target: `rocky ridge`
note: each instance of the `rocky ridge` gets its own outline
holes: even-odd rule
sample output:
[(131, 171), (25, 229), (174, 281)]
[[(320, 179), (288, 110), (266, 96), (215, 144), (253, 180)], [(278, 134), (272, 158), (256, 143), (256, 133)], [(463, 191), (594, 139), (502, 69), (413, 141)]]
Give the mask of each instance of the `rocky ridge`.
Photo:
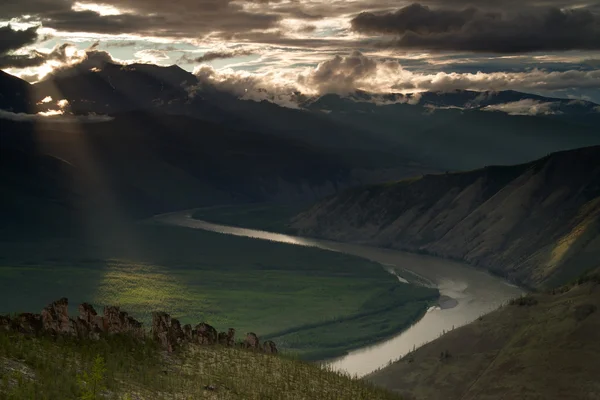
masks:
[(235, 346), (275, 355), (278, 351), (275, 342), (267, 341), (261, 344), (258, 336), (254, 333), (248, 333), (243, 341), (235, 342), (235, 329), (231, 328), (226, 332), (219, 332), (212, 326), (203, 322), (193, 327), (189, 324), (182, 326), (178, 320), (163, 312), (153, 312), (151, 332), (148, 334), (141, 323), (117, 306), (106, 306), (103, 310), (103, 315), (99, 315), (91, 304), (86, 303), (80, 304), (78, 308), (79, 314), (76, 319), (69, 317), (68, 308), (68, 298), (61, 298), (45, 307), (40, 314), (22, 313), (13, 317), (0, 315), (0, 330), (11, 330), (26, 334), (48, 334), (54, 336), (62, 335), (97, 340), (106, 335), (123, 334), (130, 335), (137, 339), (150, 338), (156, 342), (164, 349), (171, 352), (185, 344)]

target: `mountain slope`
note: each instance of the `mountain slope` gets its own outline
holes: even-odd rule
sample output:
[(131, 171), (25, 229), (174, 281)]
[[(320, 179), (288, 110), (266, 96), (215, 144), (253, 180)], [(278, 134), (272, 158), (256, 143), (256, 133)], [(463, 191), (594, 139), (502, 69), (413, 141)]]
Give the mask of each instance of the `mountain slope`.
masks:
[(547, 293), (528, 296), (487, 315), (470, 324), (452, 331), (409, 354), (399, 361), (367, 377), (369, 381), (404, 395), (409, 399), (445, 400), (524, 399), (597, 399), (600, 395), (600, 383), (597, 378), (597, 372), (600, 368), (600, 344), (597, 339), (597, 333), (600, 328), (600, 280), (597, 276), (589, 281)]
[(31, 104), (33, 99), (30, 98), (31, 92), (31, 85), (24, 81), (0, 70), (0, 110), (6, 110), (18, 113), (27, 113), (32, 108)]
[(531, 163), (507, 167), (490, 167), (469, 172), (422, 176), (415, 179), (351, 190), (324, 200), (296, 218), (292, 226), (301, 234), (422, 252), (469, 262), (520, 283), (532, 286), (545, 286), (564, 281), (577, 276), (595, 263), (600, 253), (600, 147), (591, 147), (572, 151), (557, 153)]
[[(593, 103), (547, 98), (515, 92), (486, 93), (472, 92), (427, 93), (421, 94), (414, 104), (409, 97), (401, 95), (378, 96), (362, 93), (347, 98), (332, 94), (323, 96), (305, 105), (312, 112), (325, 112), (327, 117), (341, 124), (366, 131), (389, 142), (390, 146), (400, 149), (422, 163), (435, 166), (444, 170), (460, 170), (478, 168), (488, 165), (524, 163), (553, 152), (600, 144), (598, 129), (600, 125), (600, 114)], [(530, 102), (518, 107), (526, 109), (522, 115), (510, 115), (504, 112), (483, 111), (489, 106), (500, 106), (504, 104), (518, 104), (522, 99)], [(530, 108), (535, 109), (536, 102), (557, 105), (554, 115), (528, 115)]]
[(296, 141), (255, 132), (226, 129), (216, 124), (188, 117), (141, 113), (118, 114), (112, 121), (97, 123), (18, 122), (0, 119), (0, 186), (3, 192), (0, 210), (2, 226), (11, 221), (18, 225), (28, 221), (43, 225), (53, 217), (74, 211), (74, 218), (82, 212), (88, 213), (119, 210), (120, 217), (145, 217), (157, 213), (206, 205), (264, 201), (295, 201), (315, 199), (334, 192), (339, 188), (360, 182), (351, 176), (353, 167), (337, 154)]
[[(600, 118), (596, 105), (589, 102), (550, 98), (512, 91), (494, 92), (457, 91), (440, 93), (428, 92), (417, 95), (355, 93), (347, 97), (331, 94), (301, 102), (302, 109), (291, 109), (266, 101), (258, 102), (240, 100), (237, 96), (207, 84), (194, 75), (176, 66), (167, 67), (145, 64), (119, 65), (105, 62), (91, 70), (86, 63), (59, 72), (34, 85), (32, 89), (36, 102), (50, 95), (55, 100), (68, 99), (70, 110), (78, 114), (94, 113), (111, 114), (140, 110), (190, 116), (216, 123), (229, 129), (256, 131), (305, 142), (317, 147), (378, 152), (394, 160), (392, 167), (411, 165), (427, 170), (457, 170), (478, 168), (491, 164), (507, 164), (527, 162), (552, 152), (600, 144), (597, 128)], [(507, 109), (524, 108), (523, 115), (509, 115), (503, 112), (491, 112), (482, 110), (503, 110), (506, 104), (512, 105)], [(40, 104), (39, 111), (54, 105)]]

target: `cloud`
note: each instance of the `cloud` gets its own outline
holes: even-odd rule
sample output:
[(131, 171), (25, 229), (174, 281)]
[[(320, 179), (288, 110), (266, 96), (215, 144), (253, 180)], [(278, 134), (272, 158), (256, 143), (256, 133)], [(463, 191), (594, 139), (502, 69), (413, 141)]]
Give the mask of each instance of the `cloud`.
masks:
[[(376, 93), (416, 93), (426, 91), (438, 91), (443, 92), (455, 90), (492, 91), (510, 90), (542, 92), (548, 93), (570, 89), (600, 89), (600, 70), (545, 71), (537, 69), (521, 72), (468, 73), (408, 71), (396, 60), (371, 57), (356, 51), (347, 56), (336, 56), (320, 63), (315, 67), (306, 67), (302, 69), (271, 69), (257, 73), (227, 69), (218, 71), (207, 65), (202, 65), (196, 68), (195, 73), (203, 84), (208, 84), (246, 99), (271, 101), (288, 106), (294, 105), (299, 93), (306, 95), (320, 95), (328, 93), (348, 94), (360, 90)], [(419, 94), (409, 97), (411, 104), (419, 101)], [(544, 108), (538, 105), (537, 110)]]
[(240, 49), (227, 50), (215, 51), (211, 51), (207, 52), (200, 57), (192, 58), (186, 55), (180, 58), (179, 62), (192, 63), (201, 63), (208, 62), (220, 59), (225, 59), (237, 57), (248, 56), (256, 54), (256, 50), (252, 49), (246, 49), (242, 48)]
[(146, 49), (138, 51), (134, 54), (135, 58), (140, 59), (142, 62), (147, 63), (158, 64), (165, 60), (171, 59), (166, 53), (166, 52), (161, 50), (155, 49)]
[(115, 119), (106, 115), (99, 115), (93, 114), (82, 116), (64, 115), (64, 110), (52, 110), (36, 114), (16, 113), (3, 110), (0, 110), (0, 118), (21, 122), (35, 122), (58, 123), (98, 123), (107, 122)]
[(315, 89), (321, 93), (345, 93), (353, 91), (360, 85), (365, 84), (365, 80), (369, 80), (377, 75), (381, 67), (386, 65), (374, 60), (357, 51), (353, 51), (349, 56), (345, 57), (337, 56), (330, 60), (321, 63), (313, 70), (305, 76), (301, 75), (298, 80), (302, 86), (310, 87)]
[(524, 10), (507, 12), (487, 11), (475, 8), (467, 8), (462, 10), (442, 9), (432, 9), (417, 3), (392, 12), (382, 13), (363, 12), (351, 20), (352, 29), (360, 33), (388, 35), (395, 35), (396, 39), (382, 39), (380, 44), (386, 46), (413, 49), (448, 50), (483, 52), (512, 53), (559, 50), (600, 50), (600, 14), (589, 9), (528, 8)]
[(510, 115), (549, 115), (558, 113), (553, 108), (557, 105), (552, 102), (543, 102), (531, 99), (525, 99), (519, 101), (495, 105), (490, 105), (483, 108), (486, 111), (499, 111), (504, 112)]
[(23, 30), (15, 30), (9, 25), (0, 27), (0, 68), (25, 68), (39, 66), (50, 60), (64, 61), (67, 57), (66, 52), (67, 48), (72, 45), (67, 43), (55, 46), (48, 54), (37, 50), (31, 50), (25, 53), (15, 53), (15, 52), (35, 43), (39, 38), (37, 25), (33, 27)]
[[(24, 15), (29, 15), (31, 21), (39, 21), (46, 27), (65, 32), (83, 32), (107, 34), (132, 34), (156, 37), (183, 38), (199, 38), (217, 34), (230, 35), (238, 32), (269, 29), (276, 26), (281, 17), (267, 11), (251, 12), (246, 9), (244, 1), (224, 0), (184, 0), (173, 2), (158, 0), (103, 0), (101, 6), (94, 2), (85, 0), (77, 2), (69, 0), (57, 0), (54, 5), (52, 0), (11, 0), (9, 5), (2, 5), (4, 18), (20, 18)], [(101, 8), (111, 9), (111, 13), (101, 13)]]
[(37, 27), (33, 27), (23, 30), (14, 30), (11, 25), (0, 27), (0, 54), (6, 54), (13, 51), (34, 43), (36, 42), (38, 38)]

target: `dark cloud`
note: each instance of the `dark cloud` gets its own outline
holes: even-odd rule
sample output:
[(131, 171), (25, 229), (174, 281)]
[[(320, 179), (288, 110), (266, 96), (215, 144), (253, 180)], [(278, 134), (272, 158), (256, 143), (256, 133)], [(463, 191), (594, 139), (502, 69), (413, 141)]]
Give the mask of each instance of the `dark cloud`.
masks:
[(254, 13), (244, 10), (241, 4), (230, 0), (185, 0), (174, 2), (154, 0), (103, 0), (102, 4), (116, 7), (124, 12), (118, 15), (102, 15), (93, 11), (76, 11), (70, 8), (59, 7), (55, 9), (41, 8), (39, 13), (27, 10), (23, 6), (23, 14), (32, 14), (41, 20), (44, 26), (62, 31), (75, 32), (90, 32), (107, 34), (136, 33), (150, 36), (173, 37), (187, 37), (200, 38), (209, 34), (220, 33), (234, 33), (242, 31), (267, 29), (276, 26), (281, 17), (267, 12)]
[(237, 57), (253, 55), (256, 54), (256, 50), (242, 48), (242, 49), (227, 50), (219, 51), (210, 51), (206, 53), (199, 57), (193, 58), (186, 55), (180, 58), (179, 62), (192, 63), (200, 63), (213, 61), (219, 59), (225, 59)]
[(36, 42), (38, 38), (37, 27), (33, 27), (25, 30), (15, 30), (9, 25), (0, 28), (0, 54), (6, 54), (12, 51), (17, 50), (25, 46), (30, 45)]
[(0, 68), (23, 68), (39, 66), (49, 60), (58, 60), (63, 62), (67, 59), (66, 50), (71, 44), (66, 43), (61, 45), (57, 45), (51, 52), (46, 53), (35, 50), (30, 51), (26, 54), (14, 54), (15, 51), (27, 46), (35, 43), (39, 37), (37, 31), (38, 27), (32, 27), (25, 30), (15, 30), (9, 25), (0, 28)]
[(371, 34), (397, 35), (397, 39), (381, 42), (385, 45), (403, 48), (413, 48), (435, 50), (450, 50), (484, 52), (513, 53), (537, 51), (566, 50), (600, 50), (600, 15), (587, 9), (562, 10), (555, 8), (544, 8), (516, 13), (491, 12), (473, 8), (468, 8), (460, 11), (444, 9), (431, 9), (417, 3), (394, 12), (381, 14), (369, 13), (362, 13), (351, 20), (354, 31)]

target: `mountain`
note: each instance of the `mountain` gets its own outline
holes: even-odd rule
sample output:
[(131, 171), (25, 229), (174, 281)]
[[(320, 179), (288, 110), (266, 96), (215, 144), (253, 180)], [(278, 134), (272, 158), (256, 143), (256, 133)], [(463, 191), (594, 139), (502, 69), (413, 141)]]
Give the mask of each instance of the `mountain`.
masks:
[(323, 200), (294, 220), (292, 226), (301, 235), (315, 236), (347, 242), (355, 242), (425, 253), (464, 261), (493, 272), (516, 282), (534, 287), (551, 286), (575, 277), (594, 265), (600, 255), (600, 147), (591, 147), (570, 151), (556, 153), (530, 163), (507, 167), (495, 166), (467, 172), (420, 176), (412, 179), (354, 189)]
[(404, 168), (409, 165), (423, 171), (438, 171), (480, 168), (487, 165), (523, 163), (556, 151), (600, 144), (598, 106), (590, 102), (548, 98), (513, 91), (493, 92), (458, 91), (450, 92), (428, 92), (417, 95), (388, 94), (384, 95), (357, 91), (348, 96), (331, 94), (300, 101), (300, 109), (285, 108), (268, 101), (246, 101), (201, 81), (194, 75), (176, 66), (164, 67), (147, 64), (121, 65), (105, 62), (92, 68), (85, 63), (59, 72), (32, 86), (32, 96), (37, 102), (50, 96), (54, 101), (37, 105), (38, 112), (56, 108), (55, 102), (64, 99), (69, 100), (69, 110), (76, 114), (117, 114), (137, 110), (187, 116), (212, 122), (229, 129), (255, 131), (301, 141), (317, 147), (346, 150), (349, 154), (366, 150), (377, 153), (375, 160), (387, 159), (385, 168)]
[(405, 104), (433, 108), (455, 108), (467, 110), (499, 109), (492, 106), (520, 103), (522, 105), (546, 104), (548, 108), (530, 110), (532, 115), (538, 114), (555, 115), (567, 115), (572, 116), (577, 115), (600, 114), (599, 105), (589, 101), (574, 99), (553, 98), (510, 90), (502, 91), (482, 91), (460, 90), (429, 92), (425, 92), (406, 94), (397, 93), (381, 94), (365, 92), (359, 90), (343, 96), (336, 94), (329, 94), (305, 99), (300, 102), (301, 107), (314, 110), (332, 110), (341, 111), (351, 103), (357, 103), (357, 107), (370, 103), (380, 105)]
[(208, 205), (270, 201), (300, 201), (313, 200), (334, 192), (340, 188), (369, 181), (372, 176), (362, 168), (360, 162), (349, 163), (345, 156), (301, 142), (257, 132), (227, 129), (217, 124), (189, 117), (140, 112), (116, 115), (112, 120), (94, 123), (84, 120), (18, 122), (0, 118), (0, 186), (3, 192), (0, 209), (0, 217), (4, 226), (14, 224), (26, 226), (25, 220), (37, 226), (54, 218), (64, 221), (81, 219), (82, 215), (101, 215), (105, 212), (117, 212), (122, 217), (144, 217), (158, 213)]
[(32, 107), (32, 99), (30, 98), (31, 88), (30, 84), (20, 79), (0, 70), (0, 110), (5, 110), (17, 113), (27, 113)]
[(111, 63), (103, 63), (100, 68), (88, 69), (78, 66), (61, 71), (34, 85), (32, 89), (35, 97), (41, 99), (50, 96), (55, 100), (65, 99), (69, 101), (70, 109), (76, 114), (85, 114), (89, 113), (106, 114), (122, 113), (135, 110), (150, 109), (175, 101), (187, 98), (186, 87), (197, 83), (196, 77), (177, 66), (163, 67), (147, 64), (118, 65)]
[(417, 349), (391, 365), (365, 378), (377, 385), (400, 393), (405, 399), (426, 400), (546, 399), (596, 399), (600, 393), (597, 372), (600, 368), (600, 344), (597, 339), (597, 333), (600, 328), (600, 275), (587, 275), (574, 284), (544, 293), (539, 293), (515, 300), (496, 311), (481, 317), (473, 323), (448, 332), (440, 338)]
[(596, 104), (590, 102), (547, 98), (513, 91), (495, 92), (456, 91), (452, 92), (427, 92), (416, 95), (388, 94), (384, 95), (358, 92), (345, 96), (330, 94), (308, 100), (301, 105), (311, 111), (324, 114), (340, 124), (370, 132), (374, 136), (388, 142), (392, 149), (401, 149), (419, 162), (445, 170), (459, 170), (479, 168), (487, 165), (524, 163), (557, 151), (600, 144), (598, 129), (600, 125), (600, 113)]

